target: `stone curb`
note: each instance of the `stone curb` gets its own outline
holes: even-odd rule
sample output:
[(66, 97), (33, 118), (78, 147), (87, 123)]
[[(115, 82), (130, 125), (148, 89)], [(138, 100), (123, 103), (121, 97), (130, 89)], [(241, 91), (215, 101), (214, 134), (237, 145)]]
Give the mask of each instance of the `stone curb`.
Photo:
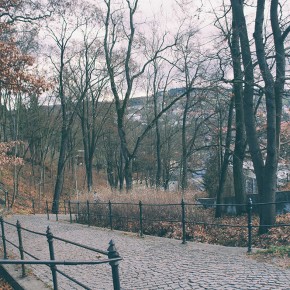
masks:
[(17, 265), (0, 265), (0, 276), (1, 276), (12, 286), (14, 290), (43, 290), (52, 289), (52, 288), (46, 285), (40, 280), (36, 278), (33, 274), (29, 274), (25, 277), (21, 277), (21, 268)]

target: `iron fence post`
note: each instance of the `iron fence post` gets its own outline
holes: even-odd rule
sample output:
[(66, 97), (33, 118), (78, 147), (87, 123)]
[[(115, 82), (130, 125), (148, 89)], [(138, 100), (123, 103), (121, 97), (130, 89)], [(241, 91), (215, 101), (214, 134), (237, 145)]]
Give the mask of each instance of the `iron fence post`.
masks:
[(4, 222), (3, 217), (0, 217), (1, 228), (2, 238), (3, 245), (4, 259), (7, 259), (8, 258), (7, 253), (6, 242), (5, 233), (4, 226)]
[(77, 205), (77, 223), (79, 220), (80, 206), (80, 202), (78, 200)]
[[(53, 235), (50, 230), (49, 225), (47, 228), (46, 234), (49, 247), (50, 259), (51, 261), (55, 260), (54, 250), (53, 243)], [(54, 290), (58, 290), (57, 277), (57, 269), (56, 265), (50, 264), (51, 272), (52, 272), (53, 284)]]
[(252, 223), (252, 199), (250, 198), (249, 197), (247, 205), (248, 219), (248, 251), (246, 252), (251, 253), (252, 251), (252, 226), (253, 228)]
[[(119, 266), (120, 261), (112, 261), (108, 263), (111, 265), (112, 272), (113, 284), (114, 290), (121, 290), (120, 285), (119, 270), (118, 266)], [(112, 239), (109, 243), (108, 253), (108, 257), (109, 259), (118, 258), (120, 257), (115, 246), (115, 244), (113, 240)]]
[[(19, 220), (17, 220), (16, 226), (18, 235), (19, 247), (20, 256), (21, 260), (24, 260), (24, 250), (23, 246), (21, 230), (21, 226)], [(22, 277), (25, 277), (26, 275), (25, 270), (25, 266), (24, 264), (20, 265), (22, 266)]]
[(46, 210), (47, 218), (49, 221), (49, 211), (48, 206), (48, 202), (46, 199)]
[(68, 203), (69, 211), (70, 219), (70, 223), (72, 223), (72, 217), (71, 206), (71, 202), (69, 199)]
[(32, 205), (33, 213), (35, 216), (35, 202), (33, 198), (32, 200)]
[(5, 207), (7, 207), (7, 192), (5, 189), (4, 194), (4, 199)]
[(183, 199), (182, 199), (181, 203), (182, 213), (182, 244), (185, 244), (186, 242), (186, 218), (185, 207), (185, 203)]
[(90, 213), (89, 200), (87, 200), (87, 223), (89, 227), (90, 225)]
[(64, 213), (66, 216), (66, 201), (64, 199)]
[(108, 204), (109, 210), (109, 217), (110, 229), (112, 230), (113, 229), (112, 216), (112, 204), (110, 200), (109, 200)]
[(56, 203), (57, 207), (56, 205), (57, 211), (55, 213), (56, 217), (56, 221), (58, 221), (58, 217), (59, 207), (59, 201), (55, 201), (52, 203)]
[(143, 237), (143, 212), (142, 203), (143, 202), (139, 201), (139, 216), (140, 232), (140, 237)]
[(10, 204), (9, 206), (9, 198), (8, 191), (5, 191), (5, 205), (9, 211)]

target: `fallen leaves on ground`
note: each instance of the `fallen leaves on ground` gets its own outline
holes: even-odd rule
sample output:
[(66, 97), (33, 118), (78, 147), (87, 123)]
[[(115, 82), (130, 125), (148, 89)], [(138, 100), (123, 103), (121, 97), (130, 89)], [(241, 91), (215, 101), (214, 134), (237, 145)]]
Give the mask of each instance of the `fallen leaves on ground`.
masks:
[(13, 290), (13, 288), (7, 283), (9, 282), (5, 282), (7, 281), (3, 279), (5, 278), (0, 277), (0, 290)]

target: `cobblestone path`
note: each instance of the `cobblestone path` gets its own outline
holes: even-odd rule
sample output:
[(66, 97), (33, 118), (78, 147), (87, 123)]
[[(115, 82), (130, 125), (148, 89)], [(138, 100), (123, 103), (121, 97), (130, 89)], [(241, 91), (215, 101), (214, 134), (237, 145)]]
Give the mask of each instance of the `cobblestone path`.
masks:
[[(247, 257), (246, 248), (235, 248), (189, 242), (184, 245), (180, 241), (176, 240), (148, 236), (141, 238), (134, 234), (69, 223), (61, 217), (58, 222), (52, 218), (48, 221), (45, 215), (28, 216), (17, 215), (4, 219), (14, 224), (19, 220), (22, 227), (44, 233), (49, 225), (53, 235), (104, 250), (108, 249), (108, 242), (113, 239), (120, 254), (123, 258), (120, 265), (121, 289), (131, 290), (138, 289), (224, 289), (272, 289), (290, 289), (290, 270), (284, 270), (269, 264), (261, 263)], [(87, 285), (92, 289), (112, 289), (111, 269), (109, 265), (59, 266), (57, 267)], [(85, 250), (79, 250), (75, 247), (62, 242), (54, 241), (56, 260), (84, 259), (96, 259), (100, 257)], [(32, 253), (39, 258), (47, 260), (49, 256), (46, 237), (41, 237), (22, 231), (24, 248), (27, 251)], [(45, 266), (31, 266), (35, 275), (45, 282), (51, 285), (51, 273), (49, 268)], [(81, 288), (58, 274), (59, 289), (79, 289)], [(5, 225), (6, 238), (18, 242), (14, 228)], [(8, 251), (12, 252), (12, 247), (8, 244)]]

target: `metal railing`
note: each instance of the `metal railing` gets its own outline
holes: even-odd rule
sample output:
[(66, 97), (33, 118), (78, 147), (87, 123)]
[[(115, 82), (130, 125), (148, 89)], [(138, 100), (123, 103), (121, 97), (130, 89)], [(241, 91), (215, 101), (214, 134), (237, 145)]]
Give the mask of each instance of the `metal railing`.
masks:
[[(254, 213), (257, 213), (261, 207), (273, 204), (280, 206), (290, 201), (283, 201), (272, 203), (264, 203), (254, 202), (249, 198), (247, 204), (201, 204), (200, 202), (188, 203), (183, 200), (179, 203), (163, 204), (156, 204), (144, 203), (140, 200), (138, 203), (118, 202), (104, 202), (96, 201), (92, 202), (88, 201), (83, 202), (66, 200), (59, 202), (58, 207), (58, 213), (52, 213), (53, 202), (46, 201), (37, 212), (34, 201), (32, 201), (32, 212), (46, 213), (48, 220), (51, 214), (55, 215), (57, 221), (59, 214), (69, 215), (69, 219), (70, 223), (75, 222), (112, 229), (136, 232), (142, 237), (146, 234), (151, 234), (147, 227), (154, 228), (154, 224), (158, 223), (174, 223), (180, 230), (182, 243), (185, 244), (189, 239), (194, 240), (195, 232), (194, 226), (203, 226), (204, 230), (210, 227), (243, 229), (247, 232), (247, 244), (248, 252), (252, 252), (252, 244), (253, 230), (260, 226), (253, 222)], [(241, 207), (246, 209), (246, 220), (243, 225), (239, 224), (221, 224), (219, 219), (208, 221), (208, 212), (199, 211), (199, 214), (195, 214), (195, 209), (214, 208), (218, 206), (223, 207)], [(278, 227), (290, 227), (290, 224), (263, 225), (265, 227), (271, 228)], [(152, 209), (157, 207), (157, 211)], [(190, 226), (190, 234), (188, 228)]]
[[(202, 221), (200, 217), (194, 217), (194, 208), (204, 208), (205, 206), (199, 203), (188, 203), (183, 200), (179, 203), (173, 204), (146, 204), (141, 202), (137, 203), (103, 202), (94, 202), (66, 201), (66, 212), (69, 216), (70, 223), (75, 221), (89, 225), (94, 225), (106, 228), (138, 232), (142, 238), (144, 234), (144, 224), (162, 222), (173, 223), (179, 227), (181, 232), (181, 239), (183, 244), (187, 243), (188, 230), (188, 226), (192, 225), (192, 230), (191, 234), (194, 238), (194, 233), (193, 226), (197, 225), (205, 227), (223, 227), (245, 229), (247, 232), (247, 250), (250, 254), (252, 250), (252, 243), (253, 229), (260, 227), (253, 224), (253, 211), (260, 207), (267, 206), (271, 204), (281, 204), (289, 202), (263, 203), (253, 203), (251, 197), (246, 204), (215, 204), (209, 207), (214, 207), (218, 206), (223, 207), (244, 207), (246, 210), (247, 220), (243, 225), (239, 224), (225, 224), (219, 223), (219, 218), (212, 222)], [(279, 227), (290, 227), (290, 224), (277, 224), (273, 225), (263, 225), (268, 228)], [(122, 214), (120, 210), (116, 210), (117, 205), (128, 209)], [(159, 207), (158, 211), (149, 211), (153, 207)]]
[[(57, 275), (58, 273), (85, 289), (92, 289), (57, 268), (57, 265), (92, 265), (109, 264), (111, 268), (114, 290), (120, 290), (119, 264), (122, 259), (117, 251), (113, 240), (110, 241), (107, 251), (102, 250), (91, 247), (58, 237), (53, 235), (49, 227), (47, 227), (46, 233), (42, 233), (30, 230), (21, 226), (19, 221), (17, 221), (16, 225), (6, 221), (0, 216), (1, 232), (1, 236), (3, 248), (3, 252), (4, 258), (0, 260), (0, 264), (17, 264), (21, 265), (22, 271), (22, 277), (26, 276), (26, 271), (25, 264), (44, 265), (50, 267), (52, 277), (53, 287), (54, 290), (58, 289)], [(73, 245), (81, 249), (85, 249), (106, 256), (106, 258), (98, 260), (66, 260), (60, 261), (55, 259), (55, 251), (53, 243), (55, 240), (68, 244)], [(24, 249), (22, 233), (23, 231), (36, 235), (46, 237), (48, 245), (50, 260), (41, 260), (31, 253)], [(12, 241), (6, 238), (5, 234), (7, 225), (15, 228), (18, 236), (18, 245)], [(19, 252), (20, 260), (9, 260), (8, 257), (7, 244), (17, 248)], [(28, 256), (34, 260), (25, 260), (25, 255)]]

